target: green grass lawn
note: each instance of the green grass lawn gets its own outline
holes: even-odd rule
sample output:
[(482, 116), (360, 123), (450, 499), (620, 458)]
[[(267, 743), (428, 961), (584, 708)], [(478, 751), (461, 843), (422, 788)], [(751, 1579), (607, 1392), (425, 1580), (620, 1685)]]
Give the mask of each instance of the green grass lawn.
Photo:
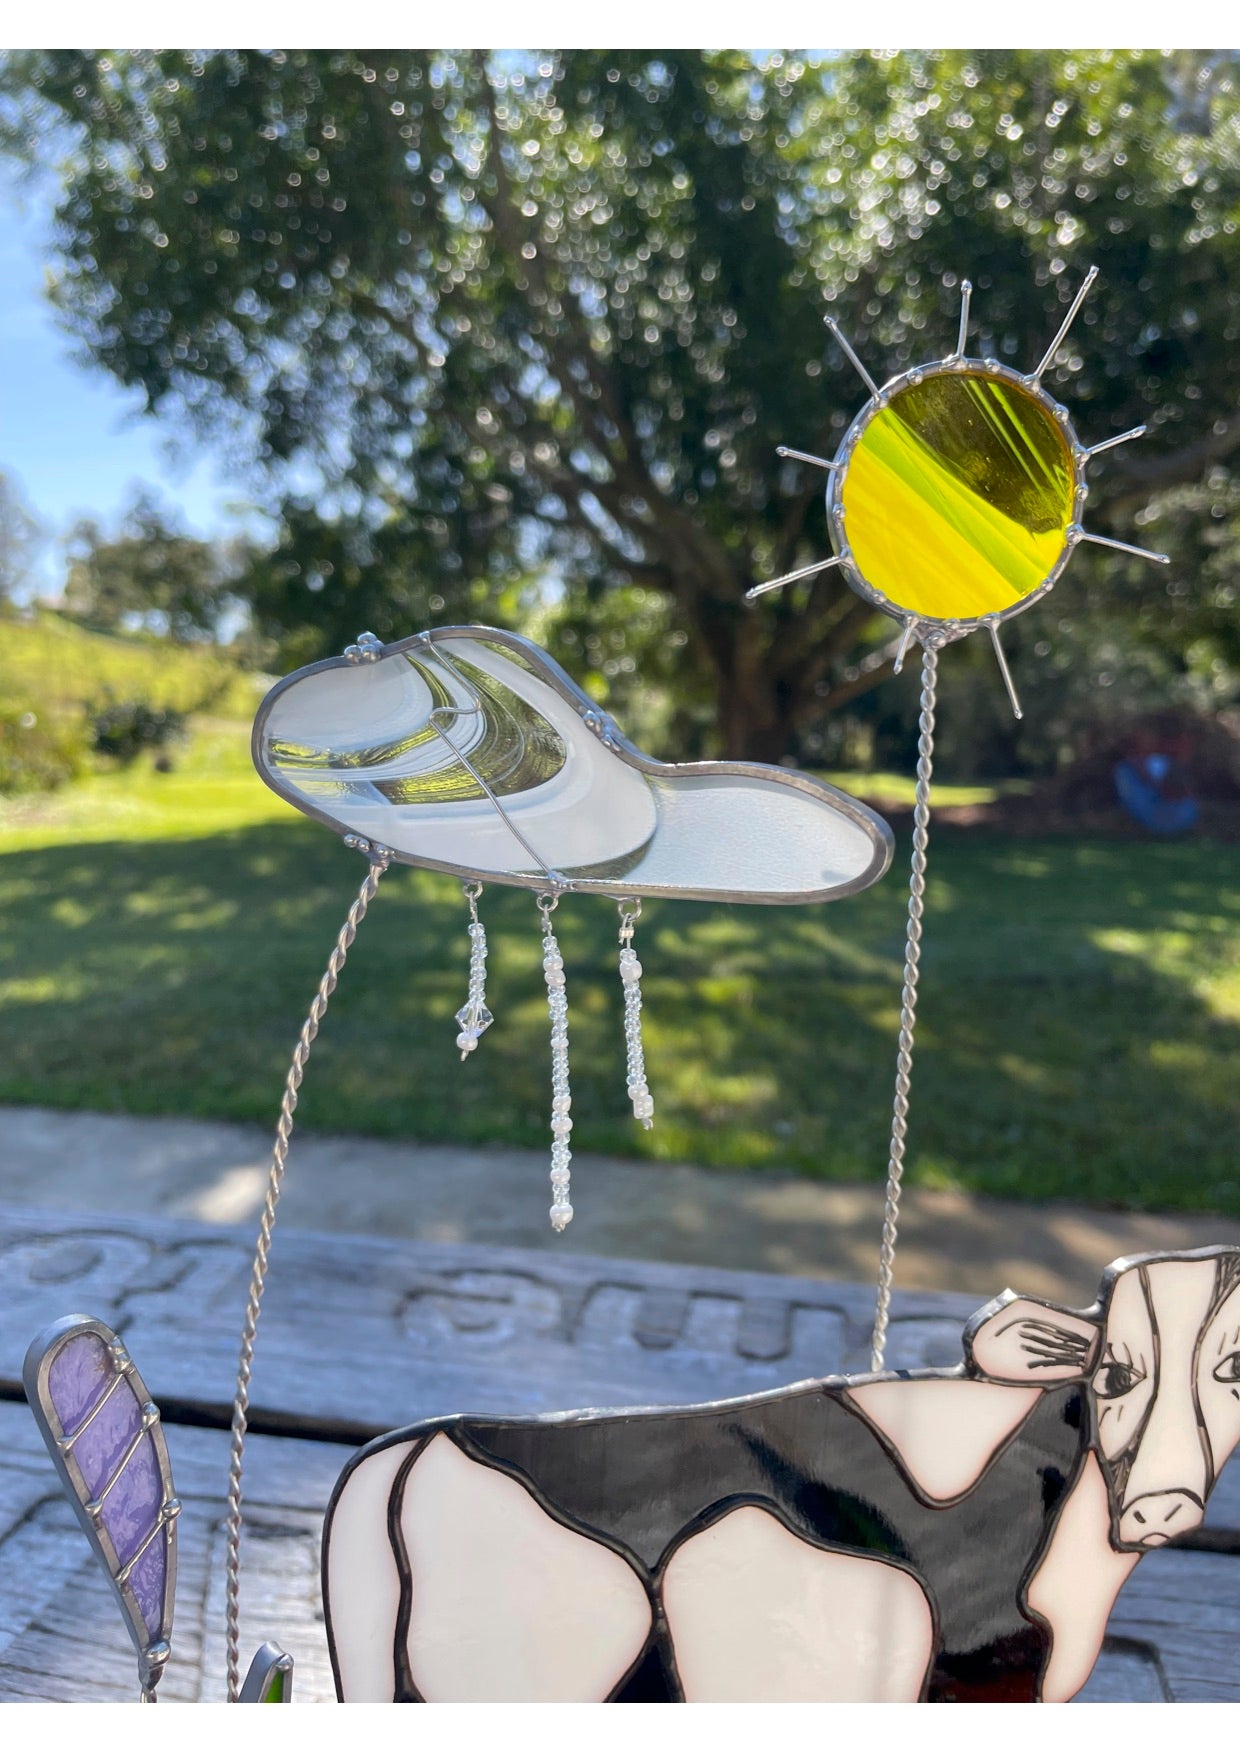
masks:
[[(1011, 839), (943, 828), (934, 835), (908, 1164), (912, 1182), (1000, 1194), (1239, 1213), (1240, 846)], [(175, 773), (104, 774), (36, 803), (0, 804), (0, 1101), (273, 1122), (292, 1042), (364, 866), (326, 830), (301, 819), (267, 792), (249, 770), (243, 723), (221, 719), (204, 725)], [(642, 1133), (626, 1111), (614, 907), (595, 898), (568, 898), (556, 919), (568, 967), (576, 1147), (857, 1181), (884, 1176), (902, 957), (907, 839), (902, 835), (893, 871), (875, 890), (832, 907), (779, 909), (649, 903), (640, 930), (649, 1077), (658, 1108), (654, 1131)], [(531, 896), (492, 888), (481, 903), (491, 945), (489, 999), (498, 1021), (463, 1066), (452, 1044), (466, 983), (465, 907), (452, 880), (398, 869), (386, 877), (317, 1043), (297, 1118), (308, 1127), (440, 1140), (547, 1143), (548, 1047), (537, 918)]]

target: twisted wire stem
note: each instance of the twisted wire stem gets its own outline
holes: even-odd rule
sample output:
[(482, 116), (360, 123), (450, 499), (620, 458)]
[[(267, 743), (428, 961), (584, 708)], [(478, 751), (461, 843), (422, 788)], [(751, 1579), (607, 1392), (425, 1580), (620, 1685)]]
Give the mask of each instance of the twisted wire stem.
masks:
[(569, 1137), (572, 1131), (570, 1074), (568, 1049), (566, 981), (561, 954), (552, 924), (552, 914), (559, 901), (555, 892), (538, 896), (537, 905), (542, 917), (543, 964), (551, 1027), (552, 1107), (550, 1127), (552, 1134), (550, 1181), (552, 1193), (549, 1215), (552, 1229), (560, 1234), (572, 1220), (570, 1150)]
[(890, 1150), (871, 1355), (871, 1370), (880, 1371), (883, 1364), (888, 1328), (906, 1143), (924, 907), (937, 684), (938, 644), (929, 634), (923, 647), (913, 839), (904, 966)]
[(372, 856), (370, 868), (342, 926), (295, 1047), (284, 1088), (252, 1270), (239, 1357), (232, 1416), (226, 1536), (226, 1631), (227, 1695), (229, 1703), (238, 1701), (240, 1685), (239, 1590), (242, 1478), (252, 1364), (278, 1201), (285, 1169), (299, 1091), (309, 1054), (356, 933), (388, 865), (387, 858)]

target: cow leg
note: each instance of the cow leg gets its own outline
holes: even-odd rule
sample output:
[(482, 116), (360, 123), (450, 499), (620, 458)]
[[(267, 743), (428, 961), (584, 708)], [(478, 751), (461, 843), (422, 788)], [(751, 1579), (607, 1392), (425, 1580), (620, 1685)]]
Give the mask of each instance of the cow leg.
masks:
[(349, 1466), (330, 1507), (324, 1531), (323, 1596), (329, 1643), (338, 1696), (342, 1702), (392, 1703), (398, 1688), (392, 1638), (401, 1603), (401, 1578), (387, 1532), (389, 1501), (395, 1480), (418, 1448), (417, 1440), (391, 1444)]
[(930, 1604), (915, 1576), (885, 1561), (813, 1547), (763, 1509), (749, 1505), (737, 1508), (675, 1549), (663, 1575), (662, 1596), (685, 1698), (690, 1702), (909, 1702), (920, 1699), (933, 1654), (934, 1628)]
[(1111, 1511), (1106, 1484), (1094, 1455), (1090, 1453), (1058, 1519), (1051, 1541), (1027, 1590), (1027, 1605), (1047, 1623), (1054, 1641), (1040, 1692), (1047, 1703), (1070, 1700), (1085, 1684), (1101, 1650), (1109, 1615), (1124, 1583), (1141, 1556), (1139, 1552), (1115, 1552), (1111, 1542)]
[(629, 1563), (611, 1548), (569, 1529), (546, 1512), (523, 1484), (497, 1468), (471, 1460), (442, 1432), (414, 1460), (395, 1504), (391, 1528), (406, 1581), (397, 1631), (397, 1659), (414, 1691), (427, 1702), (592, 1702), (606, 1700), (640, 1656), (650, 1633), (653, 1612), (646, 1587)]

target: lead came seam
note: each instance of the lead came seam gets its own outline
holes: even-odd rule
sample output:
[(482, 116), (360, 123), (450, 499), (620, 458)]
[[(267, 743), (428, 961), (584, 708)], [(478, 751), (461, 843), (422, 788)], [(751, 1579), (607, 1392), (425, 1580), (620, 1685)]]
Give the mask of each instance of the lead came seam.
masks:
[(63, 1433), (58, 1440), (58, 1446), (66, 1453), (71, 1452), (74, 1445), (90, 1426), (99, 1413), (108, 1402), (119, 1384), (130, 1372), (130, 1368), (118, 1367), (115, 1371), (111, 1382), (83, 1420), (71, 1434)]

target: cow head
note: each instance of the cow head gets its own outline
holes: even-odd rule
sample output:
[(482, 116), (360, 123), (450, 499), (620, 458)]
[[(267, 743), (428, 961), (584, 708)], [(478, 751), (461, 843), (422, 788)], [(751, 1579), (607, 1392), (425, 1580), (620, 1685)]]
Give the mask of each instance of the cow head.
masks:
[(1027, 1387), (1082, 1381), (1091, 1411), (1091, 1434), (1107, 1484), (1112, 1518), (1111, 1542), (1118, 1550), (1147, 1551), (1201, 1524), (1209, 1491), (1240, 1436), (1240, 1248), (1216, 1248), (1187, 1254), (1148, 1256), (1118, 1262), (1105, 1274), (1098, 1304), (1088, 1311), (1070, 1311), (1009, 1292), (975, 1316), (966, 1329), (965, 1346), (971, 1374), (988, 1380)]

